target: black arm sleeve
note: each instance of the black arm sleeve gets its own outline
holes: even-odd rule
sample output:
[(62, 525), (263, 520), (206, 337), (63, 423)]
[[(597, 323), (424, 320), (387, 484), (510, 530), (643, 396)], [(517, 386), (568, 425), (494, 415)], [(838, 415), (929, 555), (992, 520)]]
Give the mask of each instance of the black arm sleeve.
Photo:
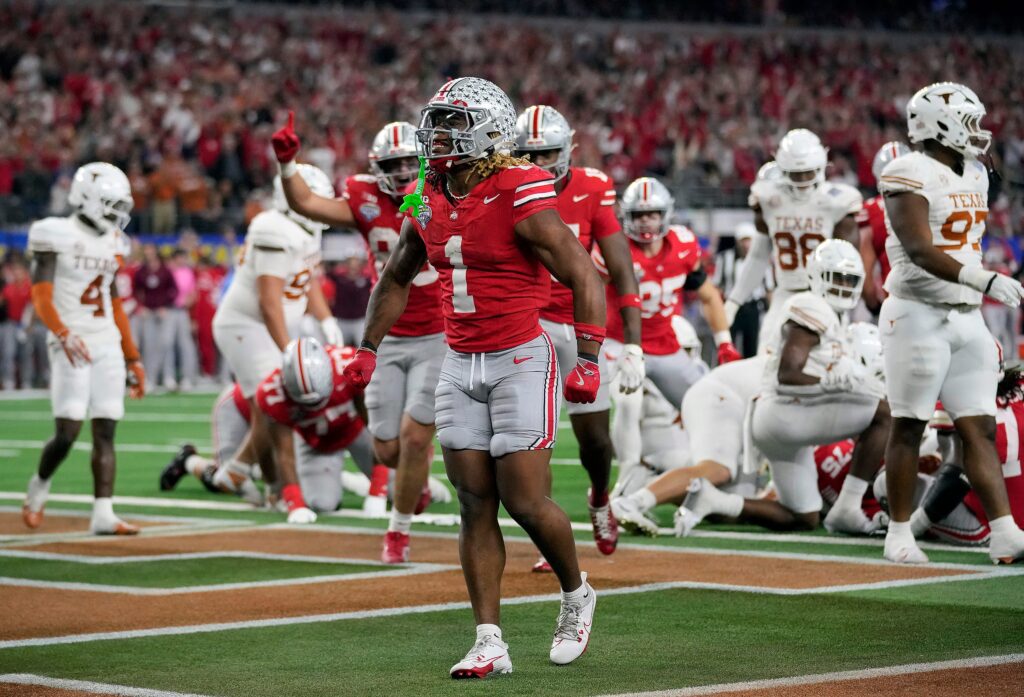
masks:
[(688, 275), (682, 288), (687, 291), (694, 291), (700, 288), (707, 279), (707, 273), (703, 268), (699, 268)]

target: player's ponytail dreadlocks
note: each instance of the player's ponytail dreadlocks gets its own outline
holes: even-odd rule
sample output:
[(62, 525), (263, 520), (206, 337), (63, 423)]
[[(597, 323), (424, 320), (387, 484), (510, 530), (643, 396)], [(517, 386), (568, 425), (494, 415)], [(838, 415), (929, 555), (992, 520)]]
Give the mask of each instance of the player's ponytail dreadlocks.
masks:
[[(484, 179), (505, 169), (518, 166), (531, 164), (528, 157), (515, 157), (504, 152), (497, 152), (471, 163), (469, 166), (474, 173)], [(426, 174), (426, 179), (430, 184), (435, 186), (440, 185), (444, 176), (442, 172), (430, 169)]]

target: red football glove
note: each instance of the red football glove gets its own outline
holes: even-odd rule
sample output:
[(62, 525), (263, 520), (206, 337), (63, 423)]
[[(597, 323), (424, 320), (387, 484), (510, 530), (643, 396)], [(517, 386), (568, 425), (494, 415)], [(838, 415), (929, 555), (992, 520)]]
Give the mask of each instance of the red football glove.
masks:
[(724, 342), (718, 346), (717, 360), (719, 365), (739, 360), (743, 358), (732, 342)]
[(145, 393), (145, 372), (141, 360), (137, 360), (128, 361), (126, 365), (127, 371), (127, 383), (129, 390), (129, 397), (133, 399), (141, 399)]
[(377, 357), (375, 352), (367, 348), (359, 348), (351, 362), (344, 368), (343, 373), (344, 378), (354, 387), (358, 389), (364, 389), (369, 383), (376, 366)]
[(283, 164), (294, 160), (300, 147), (300, 141), (294, 130), (294, 111), (289, 111), (288, 121), (286, 125), (274, 133), (271, 138), (271, 141), (277, 160)]
[(600, 375), (597, 357), (584, 354), (579, 354), (575, 368), (566, 377), (564, 391), (565, 398), (568, 402), (579, 403), (591, 403), (595, 401), (600, 384)]

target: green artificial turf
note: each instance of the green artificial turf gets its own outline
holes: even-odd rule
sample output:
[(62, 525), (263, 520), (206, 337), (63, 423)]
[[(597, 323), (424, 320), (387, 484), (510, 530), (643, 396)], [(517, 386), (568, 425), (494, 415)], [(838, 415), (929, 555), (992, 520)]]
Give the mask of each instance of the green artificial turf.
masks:
[(258, 559), (241, 557), (213, 557), (193, 559), (139, 561), (124, 563), (87, 564), (77, 562), (0, 556), (0, 575), (33, 580), (154, 588), (176, 588), (190, 586), (264, 581), (333, 575), (342, 575), (386, 570), (377, 565)]

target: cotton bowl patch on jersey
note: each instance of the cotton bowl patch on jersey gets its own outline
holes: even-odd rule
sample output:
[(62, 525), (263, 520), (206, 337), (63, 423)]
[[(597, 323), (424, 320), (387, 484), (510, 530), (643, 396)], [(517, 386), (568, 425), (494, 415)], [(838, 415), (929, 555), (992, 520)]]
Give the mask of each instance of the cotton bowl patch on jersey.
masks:
[(372, 221), (381, 215), (381, 207), (375, 203), (364, 203), (359, 206), (359, 216), (368, 222)]

